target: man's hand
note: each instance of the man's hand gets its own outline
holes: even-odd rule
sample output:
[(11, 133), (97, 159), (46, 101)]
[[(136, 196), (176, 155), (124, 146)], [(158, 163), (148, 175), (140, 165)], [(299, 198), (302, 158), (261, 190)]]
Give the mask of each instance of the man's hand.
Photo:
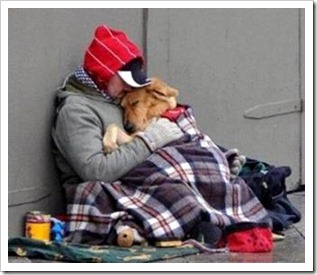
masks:
[(230, 178), (233, 178), (237, 176), (240, 172), (242, 168), (246, 161), (246, 157), (245, 156), (240, 154), (238, 149), (234, 148), (233, 149), (229, 149), (226, 153), (225, 151), (225, 155), (227, 159), (229, 164), (230, 174)]
[(138, 136), (140, 137), (145, 141), (149, 148), (153, 151), (164, 146), (169, 143), (182, 137), (184, 134), (181, 129), (180, 129), (176, 123), (172, 122), (165, 118), (154, 118), (145, 130), (144, 132), (139, 132), (134, 136)]

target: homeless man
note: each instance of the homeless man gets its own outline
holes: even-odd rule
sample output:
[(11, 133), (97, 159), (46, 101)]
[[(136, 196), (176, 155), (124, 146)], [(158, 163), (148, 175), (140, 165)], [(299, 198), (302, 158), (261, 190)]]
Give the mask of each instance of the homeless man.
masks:
[[(103, 244), (115, 244), (118, 230), (125, 226), (133, 228), (138, 235), (150, 242), (174, 240), (185, 240), (194, 236), (201, 229), (214, 244), (227, 245), (234, 236), (241, 233), (251, 240), (253, 247), (242, 248), (249, 251), (268, 251), (272, 248), (271, 233), (271, 222), (266, 211), (259, 201), (241, 178), (230, 176), (230, 170), (226, 156), (213, 142), (209, 137), (200, 132), (196, 125), (192, 110), (189, 106), (184, 106), (184, 111), (172, 120), (161, 118), (153, 122), (141, 133), (130, 142), (107, 154), (103, 150), (102, 139), (108, 125), (114, 123), (124, 128), (122, 120), (122, 109), (118, 103), (123, 96), (134, 88), (146, 86), (150, 81), (143, 70), (144, 58), (138, 46), (122, 31), (113, 29), (105, 25), (100, 25), (96, 29), (91, 43), (85, 53), (83, 65), (74, 71), (57, 91), (55, 120), (52, 131), (56, 164), (60, 170), (67, 201), (67, 223), (65, 240), (74, 243)], [(254, 235), (260, 236), (256, 245)], [(231, 241), (231, 251), (235, 249)]]

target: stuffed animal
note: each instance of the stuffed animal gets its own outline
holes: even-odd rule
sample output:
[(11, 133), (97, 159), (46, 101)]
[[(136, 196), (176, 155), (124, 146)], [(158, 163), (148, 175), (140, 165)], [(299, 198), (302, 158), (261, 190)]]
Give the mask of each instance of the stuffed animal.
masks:
[(117, 245), (121, 247), (130, 247), (135, 243), (141, 243), (145, 241), (145, 240), (138, 232), (135, 228), (132, 228), (126, 225), (121, 225), (116, 228), (117, 235)]

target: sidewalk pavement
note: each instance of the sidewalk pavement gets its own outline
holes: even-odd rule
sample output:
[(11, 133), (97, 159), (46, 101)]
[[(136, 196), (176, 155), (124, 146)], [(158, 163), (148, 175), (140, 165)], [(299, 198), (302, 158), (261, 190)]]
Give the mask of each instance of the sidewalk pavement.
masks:
[[(290, 200), (298, 209), (302, 213), (302, 218), (300, 222), (292, 225), (289, 229), (285, 231), (285, 239), (283, 240), (274, 242), (274, 247), (272, 252), (268, 253), (212, 253), (214, 254), (204, 253), (160, 261), (162, 263), (171, 263), (169, 262), (178, 263), (304, 263), (305, 261), (305, 193), (303, 190), (302, 192), (294, 193), (287, 195)], [(39, 259), (32, 259), (16, 257), (9, 257), (9, 263), (51, 263), (54, 261), (47, 261)]]

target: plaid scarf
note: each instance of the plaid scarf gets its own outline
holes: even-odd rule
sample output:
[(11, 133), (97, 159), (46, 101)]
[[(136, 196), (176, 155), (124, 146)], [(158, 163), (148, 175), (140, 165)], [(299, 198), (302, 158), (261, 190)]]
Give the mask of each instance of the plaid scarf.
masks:
[(165, 240), (186, 239), (197, 223), (201, 221), (208, 221), (223, 229), (235, 227), (261, 224), (269, 227), (271, 222), (265, 209), (244, 181), (240, 178), (230, 179), (230, 173), (227, 160), (222, 152), (209, 137), (201, 133), (197, 128), (195, 119), (189, 107), (176, 121), (178, 125), (185, 133), (184, 137), (156, 151), (144, 162), (133, 169), (119, 180), (111, 183), (96, 181), (87, 182), (66, 188), (68, 203), (67, 241), (94, 244), (110, 243), (114, 241), (114, 232), (119, 225), (128, 225), (137, 229), (139, 233), (149, 240), (161, 241)]
[(76, 69), (74, 73), (77, 79), (87, 86), (92, 88), (96, 90), (101, 93), (106, 100), (107, 101), (113, 103), (115, 103), (115, 99), (114, 99), (108, 94), (106, 90), (103, 90), (99, 89), (95, 82), (94, 82), (84, 69), (83, 67), (80, 67)]

